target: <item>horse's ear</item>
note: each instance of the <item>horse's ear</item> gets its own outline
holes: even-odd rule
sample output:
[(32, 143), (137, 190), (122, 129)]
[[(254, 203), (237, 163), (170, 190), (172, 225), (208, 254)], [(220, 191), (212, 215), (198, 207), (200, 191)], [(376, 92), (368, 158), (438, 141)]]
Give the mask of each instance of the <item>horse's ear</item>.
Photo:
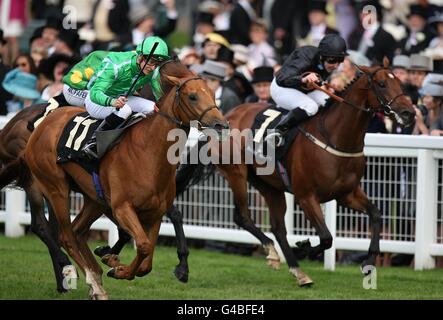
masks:
[(180, 79), (176, 77), (172, 76), (166, 76), (167, 81), (175, 85), (179, 85), (180, 83)]
[(383, 65), (386, 69), (388, 67), (390, 63), (389, 59), (385, 56), (384, 55), (383, 61)]

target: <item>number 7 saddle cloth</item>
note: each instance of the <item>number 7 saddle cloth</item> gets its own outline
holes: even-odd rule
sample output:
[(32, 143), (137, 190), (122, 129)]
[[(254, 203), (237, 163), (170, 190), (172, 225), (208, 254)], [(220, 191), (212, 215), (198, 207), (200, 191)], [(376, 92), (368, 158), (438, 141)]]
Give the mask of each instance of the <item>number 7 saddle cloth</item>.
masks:
[[(264, 142), (268, 134), (272, 133), (279, 122), (281, 120), (282, 116), (286, 115), (289, 111), (285, 109), (278, 107), (274, 105), (269, 105), (269, 106), (256, 115), (252, 128), (253, 131), (255, 147), (254, 150), (257, 150), (257, 148), (261, 148), (260, 153), (265, 156), (267, 155), (266, 144), (262, 142)], [(275, 150), (275, 159), (278, 160), (284, 157), (287, 152), (292, 144), (298, 132), (296, 127), (289, 130), (285, 137), (284, 145), (280, 147)]]

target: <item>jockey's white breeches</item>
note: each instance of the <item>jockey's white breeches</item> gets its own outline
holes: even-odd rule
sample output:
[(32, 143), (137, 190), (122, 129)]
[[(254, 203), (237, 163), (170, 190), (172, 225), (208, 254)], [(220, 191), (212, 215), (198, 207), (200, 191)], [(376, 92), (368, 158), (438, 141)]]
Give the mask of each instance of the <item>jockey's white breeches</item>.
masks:
[(278, 86), (274, 77), (274, 79), (271, 84), (270, 90), (271, 96), (279, 108), (280, 107), (289, 110), (300, 108), (306, 111), (309, 116), (316, 114), (320, 106), (324, 106), (326, 101), (330, 97), (323, 92), (319, 90), (315, 90), (307, 94), (300, 91), (296, 89)]
[(84, 106), (86, 97), (87, 97), (89, 91), (87, 90), (80, 90), (72, 88), (66, 84), (64, 84), (63, 87), (63, 94), (66, 100), (70, 105), (75, 106)]
[(98, 119), (103, 119), (112, 113), (114, 113), (118, 116), (122, 118), (127, 119), (131, 114), (133, 112), (148, 114), (154, 111), (155, 102), (136, 96), (129, 96), (128, 101), (124, 106), (117, 110), (115, 107), (109, 106), (103, 106), (95, 103), (91, 101), (89, 93), (85, 100), (86, 109), (91, 116)]

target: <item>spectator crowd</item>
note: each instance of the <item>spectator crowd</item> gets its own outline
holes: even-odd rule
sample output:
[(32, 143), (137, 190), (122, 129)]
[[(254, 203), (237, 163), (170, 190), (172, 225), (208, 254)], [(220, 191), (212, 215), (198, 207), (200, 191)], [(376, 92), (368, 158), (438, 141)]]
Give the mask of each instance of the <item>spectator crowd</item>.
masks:
[[(332, 33), (339, 34), (346, 40), (349, 55), (328, 81), (340, 92), (358, 73), (352, 63), (368, 66), (381, 63), (384, 56), (389, 57), (394, 74), (401, 80), (405, 91), (416, 107), (416, 125), (412, 128), (403, 129), (381, 114), (376, 115), (370, 125), (368, 132), (438, 135), (443, 133), (443, 115), (441, 108), (443, 97), (443, 0), (389, 0), (385, 1), (363, 0), (209, 0), (191, 1), (181, 5), (192, 15), (179, 15), (175, 0), (55, 0), (3, 0), (0, 5), (0, 114), (13, 113), (34, 103), (47, 101), (63, 91), (63, 77), (73, 65), (94, 50), (119, 51), (133, 50), (146, 36), (157, 35), (169, 41), (171, 49), (184, 64), (205, 78), (214, 93), (218, 105), (224, 113), (243, 102), (272, 102), (269, 91), (272, 80), (282, 63), (295, 48), (307, 45), (317, 46), (324, 35)], [(179, 47), (172, 47), (174, 34), (188, 34), (188, 43)]]

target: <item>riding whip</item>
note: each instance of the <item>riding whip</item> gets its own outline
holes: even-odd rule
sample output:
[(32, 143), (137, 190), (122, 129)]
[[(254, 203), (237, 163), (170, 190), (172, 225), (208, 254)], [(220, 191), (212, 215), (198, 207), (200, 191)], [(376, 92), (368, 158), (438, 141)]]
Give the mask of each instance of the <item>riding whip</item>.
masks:
[[(127, 92), (125, 96), (127, 98), (130, 94), (135, 85), (142, 74), (144, 69), (151, 58), (155, 51), (157, 46), (158, 46), (159, 42), (155, 42), (144, 64), (136, 78), (133, 82), (131, 86)], [(143, 46), (145, 39), (142, 44), (142, 48), (143, 50)]]

